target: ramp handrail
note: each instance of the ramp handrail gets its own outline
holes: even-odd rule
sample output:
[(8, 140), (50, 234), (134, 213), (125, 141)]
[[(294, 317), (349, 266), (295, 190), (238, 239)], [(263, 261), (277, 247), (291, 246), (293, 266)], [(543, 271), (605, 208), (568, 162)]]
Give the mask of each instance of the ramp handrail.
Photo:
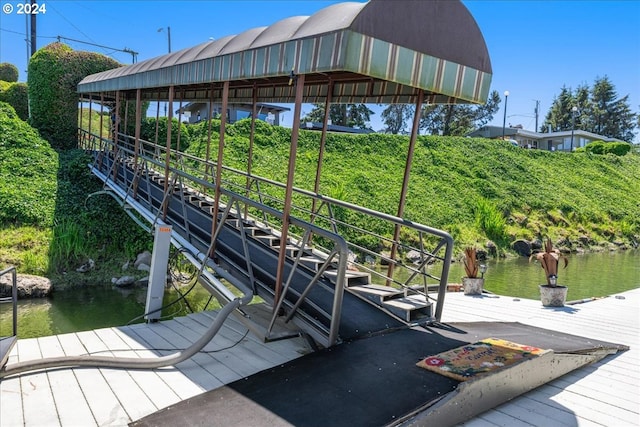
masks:
[[(435, 320), (440, 320), (442, 312), (453, 248), (453, 239), (448, 233), (410, 220), (379, 212), (300, 188), (294, 188), (291, 215), (300, 218), (308, 218), (308, 222), (344, 237), (351, 253), (350, 267), (370, 274), (374, 283), (389, 285), (405, 290), (405, 293), (423, 295), (426, 300), (435, 302)], [(241, 194), (262, 206), (270, 206), (280, 211), (284, 203), (285, 184), (224, 166), (221, 184), (224, 194)], [(171, 149), (169, 155), (170, 171), (190, 181), (205, 195), (213, 194), (215, 162)], [(166, 154), (166, 147), (139, 139), (138, 156), (144, 158), (147, 165), (160, 173), (164, 173)], [(96, 135), (80, 139), (81, 147), (89, 150), (126, 149), (133, 157), (134, 139), (128, 135), (120, 134), (116, 148), (111, 140), (102, 140)], [(243, 214), (261, 217), (267, 225), (278, 227), (280, 222), (276, 219), (272, 224), (265, 216), (265, 212), (255, 210)], [(312, 244), (327, 253), (322, 237), (314, 234), (311, 238)], [(393, 258), (386, 252), (394, 246), (399, 256)], [(303, 232), (295, 227), (291, 232), (300, 240)], [(399, 239), (393, 239), (395, 226), (400, 228)]]

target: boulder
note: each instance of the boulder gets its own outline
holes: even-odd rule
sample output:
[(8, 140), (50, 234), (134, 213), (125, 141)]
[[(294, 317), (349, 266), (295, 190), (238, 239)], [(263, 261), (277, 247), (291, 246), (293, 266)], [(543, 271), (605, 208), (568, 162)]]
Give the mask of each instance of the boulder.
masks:
[(151, 260), (152, 256), (150, 252), (148, 251), (144, 251), (138, 255), (134, 263), (134, 267), (137, 269), (141, 264), (145, 264), (149, 266), (151, 265)]
[(134, 276), (123, 276), (119, 278), (112, 278), (112, 282), (115, 286), (119, 287), (123, 287), (130, 286), (137, 280)]
[(520, 239), (515, 241), (514, 241), (511, 246), (514, 251), (519, 255), (528, 257), (531, 255), (532, 251), (532, 247), (530, 242), (526, 240)]
[(95, 268), (95, 264), (94, 260), (90, 259), (88, 259), (87, 262), (82, 265), (78, 268), (76, 270), (77, 272), (84, 273), (88, 272), (94, 269)]
[[(49, 296), (53, 289), (51, 281), (47, 278), (33, 275), (19, 274), (17, 277), (17, 282), (18, 298), (39, 298)], [(12, 293), (12, 284), (11, 275), (5, 275), (0, 278), (0, 297), (11, 297)]]
[(486, 244), (487, 251), (490, 256), (496, 257), (497, 255), (497, 246), (494, 242), (489, 240)]

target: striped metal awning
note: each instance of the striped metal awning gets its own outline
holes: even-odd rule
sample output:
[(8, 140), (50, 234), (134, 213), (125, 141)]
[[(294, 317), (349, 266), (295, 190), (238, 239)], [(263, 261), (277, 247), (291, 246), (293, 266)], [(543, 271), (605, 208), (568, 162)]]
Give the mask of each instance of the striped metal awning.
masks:
[(475, 21), (464, 5), (458, 0), (372, 0), (366, 3), (352, 2), (334, 4), (307, 17), (299, 16), (284, 19), (268, 27), (253, 28), (235, 36), (229, 36), (134, 64), (88, 76), (78, 84), (79, 94), (127, 92), (142, 88), (144, 99), (167, 99), (169, 86), (180, 87), (182, 99), (197, 100), (220, 96), (220, 82), (230, 81), (229, 102), (251, 102), (255, 86), (258, 102), (288, 103), (294, 100), (294, 87), (288, 84), (291, 75), (305, 74), (304, 102), (323, 102), (331, 86), (333, 103), (413, 103), (418, 90), (423, 90), (427, 103), (484, 103), (488, 95), (492, 74), (489, 55), (482, 35)]

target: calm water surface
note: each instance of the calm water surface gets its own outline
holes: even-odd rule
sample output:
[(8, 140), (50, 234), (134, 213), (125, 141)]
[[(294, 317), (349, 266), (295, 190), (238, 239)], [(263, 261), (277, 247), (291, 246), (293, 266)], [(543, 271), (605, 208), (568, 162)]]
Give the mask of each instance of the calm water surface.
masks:
[[(48, 299), (21, 300), (19, 304), (18, 334), (22, 338), (44, 336), (141, 322), (138, 317), (143, 314), (147, 289), (124, 290), (107, 287), (84, 288), (55, 293)], [(612, 253), (597, 253), (569, 256), (569, 266), (559, 272), (559, 283), (569, 287), (567, 299), (574, 300), (611, 295), (640, 287), (640, 250)], [(485, 276), (485, 288), (493, 293), (523, 298), (539, 299), (538, 284), (544, 283), (544, 273), (538, 264), (525, 258), (488, 261), (488, 270)], [(186, 298), (193, 311), (216, 308), (215, 300), (209, 302), (209, 293), (198, 286)], [(10, 335), (11, 331), (11, 319), (10, 304), (3, 304), (0, 309), (0, 336)], [(182, 301), (163, 311), (163, 316), (184, 315), (190, 312), (186, 302)], [(451, 266), (449, 282), (459, 282), (464, 273), (461, 263), (456, 263)], [(166, 305), (179, 298), (175, 291), (167, 291), (164, 301)]]

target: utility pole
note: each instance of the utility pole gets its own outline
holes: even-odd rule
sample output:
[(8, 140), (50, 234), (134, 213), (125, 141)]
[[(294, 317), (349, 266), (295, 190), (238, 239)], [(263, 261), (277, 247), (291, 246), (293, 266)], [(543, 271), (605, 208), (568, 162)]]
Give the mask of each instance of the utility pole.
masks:
[(539, 108), (540, 100), (535, 100), (536, 104), (534, 111), (535, 115), (535, 127), (534, 131), (537, 132), (538, 132), (538, 126)]
[[(36, 53), (37, 48), (36, 44), (37, 40), (36, 29), (36, 18), (37, 14), (35, 13), (30, 14), (31, 27), (30, 31), (31, 47), (31, 53), (30, 51), (31, 56)], [(33, 7), (37, 5), (37, 1), (35, 0), (31, 0), (32, 11)]]

